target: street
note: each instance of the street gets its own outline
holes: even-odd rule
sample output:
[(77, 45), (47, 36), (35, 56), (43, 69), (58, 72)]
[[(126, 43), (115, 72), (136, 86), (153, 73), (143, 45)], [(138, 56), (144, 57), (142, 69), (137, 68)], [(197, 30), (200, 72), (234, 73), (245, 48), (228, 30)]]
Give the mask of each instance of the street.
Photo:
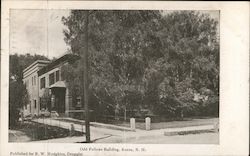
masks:
[[(219, 144), (219, 133), (214, 130), (214, 125), (208, 124), (210, 125), (201, 125), (181, 127), (160, 129), (154, 130), (144, 130), (136, 129), (135, 131), (128, 128), (121, 129), (125, 127), (115, 126), (115, 129), (109, 125), (104, 124), (100, 124), (96, 127), (93, 122), (90, 127), (91, 133), (91, 141), (94, 143), (144, 143), (173, 144)], [(83, 132), (84, 134), (85, 130), (84, 125), (70, 122), (62, 121), (55, 119), (49, 118), (44, 119), (36, 119), (32, 121), (35, 122), (54, 126), (66, 129), (70, 129), (73, 125), (74, 131)], [(61, 142), (76, 143), (81, 143), (86, 141), (86, 135), (82, 136), (66, 137), (46, 140), (38, 140), (34, 142), (50, 143), (49, 142), (57, 143)], [(10, 135), (10, 141), (14, 141), (17, 140), (25, 142), (30, 141), (27, 139), (18, 139), (17, 136), (24, 138), (26, 137), (25, 134), (20, 135), (21, 133), (17, 131), (15, 133), (11, 131), (12, 135)], [(101, 125), (103, 127), (97, 127)]]
[(219, 142), (219, 134), (217, 133), (202, 133), (200, 134), (191, 134), (185, 135), (167, 136), (154, 136), (135, 138), (131, 138), (125, 141), (125, 142), (121, 139), (119, 137), (115, 137), (113, 136), (108, 138), (102, 139), (95, 141), (95, 143), (129, 143), (148, 144), (218, 144)]
[[(219, 142), (219, 134), (217, 133), (209, 133), (191, 134), (185, 135), (165, 136), (152, 136), (136, 137), (132, 137), (125, 139), (124, 139), (120, 136), (111, 135), (101, 136), (97, 134), (98, 138), (92, 137), (95, 136), (95, 133), (91, 133), (93, 143), (128, 143), (149, 144), (218, 144)], [(80, 136), (82, 137), (70, 137), (55, 139), (48, 140), (36, 141), (34, 142), (45, 143), (77, 143), (84, 142), (85, 138), (85, 136)], [(23, 133), (21, 133), (17, 131), (13, 131), (9, 133), (9, 138), (10, 142), (30, 142), (30, 139)]]

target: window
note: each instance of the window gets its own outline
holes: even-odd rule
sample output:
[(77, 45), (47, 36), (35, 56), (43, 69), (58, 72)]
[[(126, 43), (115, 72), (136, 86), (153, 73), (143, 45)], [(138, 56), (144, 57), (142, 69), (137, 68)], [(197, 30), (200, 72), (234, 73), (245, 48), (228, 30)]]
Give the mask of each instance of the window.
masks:
[(27, 89), (29, 86), (29, 80), (26, 80), (25, 84)]
[(34, 107), (36, 110), (37, 105), (36, 100), (34, 100)]
[(35, 85), (35, 77), (33, 77), (33, 85)]
[(44, 77), (40, 79), (40, 89), (45, 88), (45, 77)]
[(55, 83), (54, 74), (55, 73), (51, 73), (49, 76), (49, 85), (51, 85)]
[(34, 84), (34, 75), (32, 78), (32, 87)]
[(36, 85), (36, 76), (34, 76), (34, 85)]
[(59, 81), (59, 71), (60, 70), (56, 71), (56, 82)]
[(81, 104), (81, 97), (79, 95), (76, 100), (77, 105), (80, 106)]

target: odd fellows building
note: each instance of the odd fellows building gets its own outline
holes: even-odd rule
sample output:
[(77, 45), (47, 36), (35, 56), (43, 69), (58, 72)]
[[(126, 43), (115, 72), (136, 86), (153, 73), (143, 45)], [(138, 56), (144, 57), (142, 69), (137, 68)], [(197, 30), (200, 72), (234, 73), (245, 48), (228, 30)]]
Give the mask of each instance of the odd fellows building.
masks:
[(26, 86), (29, 96), (29, 102), (23, 109), (25, 115), (29, 115), (36, 116), (40, 115), (42, 111), (46, 110), (50, 112), (51, 111), (55, 111), (59, 114), (68, 116), (70, 111), (74, 109), (72, 105), (72, 98), (69, 94), (69, 90), (65, 81), (62, 80), (61, 72), (62, 66), (75, 61), (80, 57), (72, 54), (67, 54), (51, 62), (50, 61), (38, 60), (33, 63), (29, 66), (23, 70), (23, 81)]

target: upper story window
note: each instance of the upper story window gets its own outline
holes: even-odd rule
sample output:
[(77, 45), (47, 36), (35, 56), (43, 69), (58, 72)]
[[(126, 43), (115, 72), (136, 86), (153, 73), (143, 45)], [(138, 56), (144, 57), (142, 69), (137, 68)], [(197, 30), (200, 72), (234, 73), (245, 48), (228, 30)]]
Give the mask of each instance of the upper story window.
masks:
[(32, 86), (36, 85), (36, 76), (32, 76)]
[(29, 86), (29, 80), (26, 80), (25, 83), (27, 89)]
[(56, 71), (56, 82), (60, 80), (59, 75), (59, 71), (60, 70)]
[(49, 76), (49, 85), (51, 85), (55, 83), (55, 78), (54, 73), (51, 73)]
[(45, 88), (45, 77), (44, 77), (40, 79), (40, 89)]
[(36, 85), (36, 76), (34, 76), (34, 85)]

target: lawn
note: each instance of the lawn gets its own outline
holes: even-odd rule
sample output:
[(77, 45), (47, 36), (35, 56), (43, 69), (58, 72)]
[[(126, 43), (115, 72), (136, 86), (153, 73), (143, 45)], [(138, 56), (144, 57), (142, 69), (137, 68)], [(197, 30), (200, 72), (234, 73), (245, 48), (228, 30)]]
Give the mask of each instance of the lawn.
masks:
[[(44, 140), (58, 138), (62, 138), (70, 136), (82, 136), (83, 134), (83, 133), (75, 131), (70, 133), (69, 129), (64, 129), (59, 127), (53, 126), (32, 122), (24, 122), (23, 124), (19, 124), (14, 130), (10, 130), (11, 133), (9, 133), (9, 141), (12, 142), (19, 141), (17, 142), (27, 141), (31, 141)], [(26, 138), (24, 139), (19, 139), (21, 138)]]

